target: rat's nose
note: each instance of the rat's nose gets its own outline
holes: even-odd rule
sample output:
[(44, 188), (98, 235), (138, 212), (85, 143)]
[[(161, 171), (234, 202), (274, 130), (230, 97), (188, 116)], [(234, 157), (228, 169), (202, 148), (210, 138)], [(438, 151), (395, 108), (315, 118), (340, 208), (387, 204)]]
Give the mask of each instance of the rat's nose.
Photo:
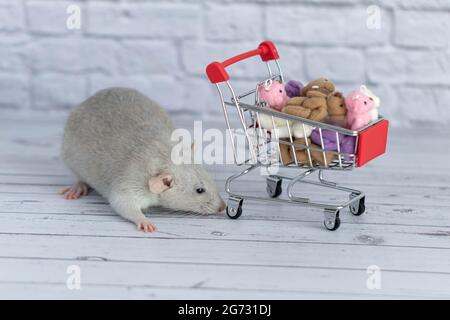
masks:
[(225, 211), (226, 206), (225, 202), (222, 200), (221, 199), (221, 203), (218, 210), (219, 213), (223, 211), (224, 209)]

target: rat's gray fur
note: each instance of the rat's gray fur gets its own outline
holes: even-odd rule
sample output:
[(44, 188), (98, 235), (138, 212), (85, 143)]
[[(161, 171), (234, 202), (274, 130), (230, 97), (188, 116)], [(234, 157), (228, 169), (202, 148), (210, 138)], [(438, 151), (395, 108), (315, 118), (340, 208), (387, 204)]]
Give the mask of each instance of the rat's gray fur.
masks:
[[(66, 164), (82, 182), (86, 183), (106, 198), (119, 215), (137, 224), (147, 221), (141, 210), (148, 207), (160, 206), (172, 209), (206, 214), (219, 212), (224, 206), (214, 182), (206, 171), (199, 165), (190, 164), (174, 165), (170, 157), (172, 144), (170, 138), (174, 127), (168, 115), (152, 100), (133, 89), (121, 88), (111, 88), (100, 91), (82, 103), (71, 112), (65, 128), (63, 146), (63, 158)], [(174, 187), (159, 194), (150, 193), (148, 183), (150, 178), (163, 172), (170, 172), (174, 178)], [(201, 186), (207, 191), (201, 194), (195, 191)]]

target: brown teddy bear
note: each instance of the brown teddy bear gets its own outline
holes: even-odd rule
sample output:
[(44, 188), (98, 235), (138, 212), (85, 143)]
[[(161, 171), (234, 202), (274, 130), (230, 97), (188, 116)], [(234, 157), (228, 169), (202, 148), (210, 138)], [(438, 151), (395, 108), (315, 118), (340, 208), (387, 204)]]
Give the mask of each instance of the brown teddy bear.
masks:
[[(299, 146), (294, 146), (297, 159), (298, 163), (309, 163), (309, 159), (307, 153), (305, 149), (301, 149), (300, 146), (306, 146), (306, 142), (305, 138), (300, 138), (293, 141), (294, 145), (298, 145)], [(295, 162), (295, 158), (294, 158), (291, 145), (286, 144), (282, 143), (279, 143), (281, 160), (284, 165), (287, 165)], [(285, 138), (280, 140), (290, 143), (290, 138)], [(311, 143), (311, 139), (307, 138), (309, 146)]]
[(308, 119), (315, 121), (321, 121), (328, 116), (327, 105), (327, 96), (323, 93), (315, 90), (311, 90), (306, 93), (306, 96), (298, 97), (294, 97), (289, 99), (287, 104), (282, 110), (282, 112), (293, 115)]
[(318, 91), (325, 94), (327, 96), (335, 91), (335, 87), (334, 83), (329, 80), (325, 78), (320, 78), (310, 82), (303, 88), (301, 92), (301, 96), (307, 96), (308, 91)]
[[(339, 92), (335, 92), (335, 86), (332, 82), (325, 78), (319, 78), (308, 83), (302, 90), (300, 97), (293, 97), (289, 99), (287, 104), (282, 110), (282, 112), (319, 122), (324, 121), (343, 126), (345, 125), (346, 114), (345, 101), (343, 95)], [(302, 164), (310, 165), (309, 157), (306, 148), (306, 138), (308, 141), (308, 145), (312, 147), (310, 153), (313, 164), (318, 164), (322, 166), (328, 166), (337, 156), (331, 152), (322, 152), (313, 149), (321, 149), (321, 147), (312, 143), (308, 137), (313, 127), (307, 126), (307, 137), (304, 137), (303, 128), (294, 124), (292, 130), (295, 139), (294, 144), (298, 145), (295, 149), (297, 161)], [(295, 162), (291, 145), (279, 142), (280, 150), (280, 158), (284, 165), (290, 164)], [(290, 138), (279, 139), (290, 144)]]
[(346, 119), (347, 109), (345, 103), (345, 98), (341, 92), (334, 92), (329, 94), (327, 98), (327, 107), (328, 115), (325, 121), (330, 124), (337, 125), (342, 127), (346, 127), (347, 123)]
[(337, 97), (328, 98), (335, 90), (335, 85), (329, 80), (325, 78), (320, 78), (310, 82), (302, 89), (300, 97), (294, 97), (289, 99), (286, 107), (282, 109), (283, 112), (301, 117), (315, 121), (323, 121), (328, 115), (328, 103), (332, 103), (334, 112), (334, 105), (339, 103)]
[[(312, 164), (319, 164), (322, 166), (328, 166), (336, 157), (335, 153), (329, 152), (325, 152), (325, 159), (324, 157), (324, 153), (314, 149), (321, 149), (321, 147), (311, 142), (310, 138), (302, 138), (300, 138), (293, 141), (294, 146), (295, 150), (295, 157), (293, 154), (291, 145), (282, 143), (279, 143), (280, 151), (280, 155), (283, 165), (287, 165), (295, 162), (296, 157), (298, 163), (301, 164), (309, 165), (311, 164), (309, 159), (308, 152), (306, 148), (307, 144), (311, 147), (310, 153), (311, 157)], [(283, 138), (282, 140), (290, 144), (290, 138)], [(306, 143), (306, 139), (309, 142)]]

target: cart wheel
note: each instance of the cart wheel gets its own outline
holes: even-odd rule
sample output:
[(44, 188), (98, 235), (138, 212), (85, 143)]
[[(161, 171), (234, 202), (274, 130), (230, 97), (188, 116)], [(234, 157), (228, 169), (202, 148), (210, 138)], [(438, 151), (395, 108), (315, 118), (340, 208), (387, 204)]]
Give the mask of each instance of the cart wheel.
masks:
[(339, 211), (337, 211), (334, 219), (332, 218), (330, 219), (326, 218), (324, 222), (324, 225), (328, 230), (333, 231), (337, 230), (339, 227), (341, 222), (339, 216)]
[(236, 209), (231, 208), (227, 207), (226, 209), (226, 213), (229, 218), (232, 219), (238, 219), (242, 214), (242, 207), (239, 207)]
[(232, 197), (230, 197), (226, 208), (226, 212), (227, 216), (231, 219), (238, 219), (242, 214), (242, 207), (243, 199), (236, 198)]
[(351, 213), (356, 216), (358, 216), (364, 213), (365, 211), (365, 197), (362, 197), (358, 202), (350, 204), (349, 208)]
[(271, 198), (275, 198), (279, 196), (282, 192), (282, 179), (281, 179), (277, 177), (268, 177), (267, 179), (267, 183), (266, 190), (268, 194)]

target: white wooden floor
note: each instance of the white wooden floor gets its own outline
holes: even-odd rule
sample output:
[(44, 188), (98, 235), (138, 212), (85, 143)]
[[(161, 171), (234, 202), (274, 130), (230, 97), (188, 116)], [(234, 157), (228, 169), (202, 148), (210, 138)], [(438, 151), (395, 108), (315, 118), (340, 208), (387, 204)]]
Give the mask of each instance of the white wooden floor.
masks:
[[(200, 298), (266, 298), (270, 299), (305, 298), (450, 298), (450, 171), (448, 166), (450, 155), (450, 131), (419, 136), (416, 130), (391, 131), (387, 155), (358, 170), (330, 175), (366, 192), (367, 214), (356, 218), (346, 211), (341, 213), (342, 226), (335, 232), (326, 231), (322, 225), (323, 215), (320, 210), (275, 203), (244, 202), (244, 215), (238, 220), (230, 220), (224, 217), (203, 217), (149, 213), (159, 230), (156, 234), (142, 233), (113, 213), (105, 201), (95, 193), (76, 201), (64, 201), (56, 191), (74, 181), (59, 159), (62, 122), (24, 120), (0, 120), (0, 298), (157, 298), (195, 299)], [(81, 290), (69, 290), (66, 285), (67, 268), (73, 264), (81, 269)], [(371, 264), (381, 268), (381, 289), (368, 289), (366, 282), (369, 276), (366, 271)], [(215, 166), (213, 173), (222, 191), (225, 177), (237, 171), (234, 166)], [(239, 188), (265, 194), (265, 184), (254, 176)], [(337, 194), (315, 189), (305, 190), (314, 198), (336, 199)], [(193, 126), (188, 121), (183, 126)]]

